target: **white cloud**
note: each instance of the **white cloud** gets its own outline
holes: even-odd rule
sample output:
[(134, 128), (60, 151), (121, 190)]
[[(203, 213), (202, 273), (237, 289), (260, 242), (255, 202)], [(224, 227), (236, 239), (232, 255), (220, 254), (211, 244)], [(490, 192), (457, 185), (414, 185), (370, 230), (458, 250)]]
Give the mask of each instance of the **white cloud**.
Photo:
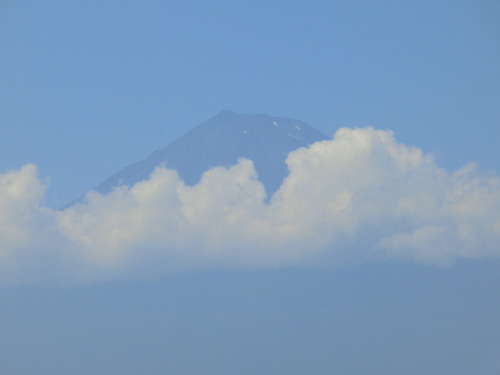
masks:
[(185, 269), (212, 267), (269, 267), (306, 264), (317, 262), (334, 264), (371, 259), (400, 258), (441, 265), (450, 264), (458, 258), (474, 258), (500, 255), (500, 178), (481, 176), (471, 164), (451, 175), (437, 166), (431, 156), (396, 142), (391, 132), (370, 129), (344, 129), (339, 129), (334, 138), (291, 153), (287, 160), (291, 172), (269, 203), (265, 204), (265, 191), (250, 161), (242, 159), (232, 168), (215, 168), (205, 173), (197, 186), (186, 186), (175, 171), (159, 167), (149, 178), (130, 187), (122, 186), (105, 195), (94, 192), (88, 194), (85, 202), (76, 204), (62, 211), (55, 211), (39, 205), (47, 185), (38, 179), (33, 164), (0, 176), (0, 282), (9, 283), (50, 280), (75, 282), (120, 277), (142, 277), (159, 276)]

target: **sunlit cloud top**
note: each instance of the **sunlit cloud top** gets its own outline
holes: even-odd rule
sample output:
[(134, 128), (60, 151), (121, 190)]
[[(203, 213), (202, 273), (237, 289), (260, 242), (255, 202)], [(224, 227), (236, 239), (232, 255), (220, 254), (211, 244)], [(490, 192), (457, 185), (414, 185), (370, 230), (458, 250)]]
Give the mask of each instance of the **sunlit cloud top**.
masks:
[(335, 266), (356, 262), (401, 259), (441, 266), (450, 265), (459, 258), (500, 257), (500, 178), (495, 175), (483, 176), (472, 163), (451, 174), (437, 166), (431, 155), (424, 155), (420, 149), (398, 143), (391, 132), (371, 128), (355, 129), (341, 128), (331, 139), (291, 152), (287, 159), (289, 174), (278, 191), (269, 200), (251, 161), (244, 158), (230, 168), (219, 167), (206, 171), (197, 185), (187, 186), (174, 171), (164, 167), (157, 168), (148, 179), (131, 186), (121, 186), (104, 195), (94, 191), (87, 194), (84, 201), (60, 211), (41, 206), (47, 183), (37, 177), (37, 169), (33, 164), (0, 175), (0, 283), (5, 284), (44, 282), (78, 283), (119, 278), (144, 278), (165, 276), (184, 270), (219, 268), (270, 268), (288, 266)]

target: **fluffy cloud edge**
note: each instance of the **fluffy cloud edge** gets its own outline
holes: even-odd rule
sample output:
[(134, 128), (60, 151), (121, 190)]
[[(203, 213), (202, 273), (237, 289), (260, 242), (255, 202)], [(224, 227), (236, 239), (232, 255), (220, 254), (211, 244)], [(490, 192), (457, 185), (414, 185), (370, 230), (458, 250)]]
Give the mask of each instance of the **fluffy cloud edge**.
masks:
[(437, 166), (431, 155), (424, 155), (420, 149), (397, 143), (392, 132), (366, 128), (341, 128), (333, 138), (290, 153), (287, 160), (290, 173), (274, 196), (267, 203), (264, 189), (250, 160), (242, 159), (230, 168), (217, 167), (205, 172), (197, 185), (187, 186), (174, 170), (159, 166), (148, 179), (131, 186), (120, 186), (104, 196), (94, 191), (87, 194), (85, 201), (59, 211), (40, 205), (48, 183), (37, 178), (36, 166), (31, 164), (0, 175), (0, 283), (26, 283), (46, 280), (82, 282), (118, 278), (164, 276), (181, 270), (218, 267), (258, 268), (310, 264), (313, 259), (333, 265), (344, 263), (397, 258), (437, 265), (448, 265), (460, 258), (496, 257), (500, 254), (500, 179), (496, 176), (482, 176), (471, 163), (455, 173), (449, 173)]

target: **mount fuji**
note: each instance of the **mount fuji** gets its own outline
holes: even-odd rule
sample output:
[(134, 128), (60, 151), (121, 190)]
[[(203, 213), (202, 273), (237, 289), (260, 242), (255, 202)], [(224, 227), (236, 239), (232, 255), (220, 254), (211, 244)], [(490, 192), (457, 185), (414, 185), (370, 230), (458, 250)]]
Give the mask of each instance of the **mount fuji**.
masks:
[(186, 184), (193, 185), (198, 182), (202, 173), (211, 168), (218, 166), (228, 167), (237, 163), (239, 158), (246, 158), (252, 160), (260, 180), (265, 187), (268, 197), (278, 189), (288, 172), (285, 161), (288, 154), (294, 150), (328, 138), (326, 135), (299, 120), (271, 116), (263, 114), (243, 115), (232, 111), (224, 110), (191, 130), (183, 136), (161, 149), (156, 151), (147, 158), (129, 166), (118, 172), (103, 182), (94, 189), (101, 193), (107, 193), (114, 187), (122, 185), (130, 186), (141, 180), (147, 179), (156, 167), (162, 165), (177, 171)]

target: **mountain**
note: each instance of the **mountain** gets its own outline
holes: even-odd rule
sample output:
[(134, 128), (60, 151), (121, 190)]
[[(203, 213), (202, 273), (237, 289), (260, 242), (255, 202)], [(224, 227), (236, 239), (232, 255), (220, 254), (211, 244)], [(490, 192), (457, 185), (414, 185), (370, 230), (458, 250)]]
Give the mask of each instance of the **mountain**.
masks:
[(252, 160), (260, 180), (264, 184), (268, 197), (277, 190), (288, 173), (285, 161), (288, 153), (294, 150), (328, 138), (326, 135), (299, 120), (271, 116), (263, 114), (245, 115), (225, 110), (197, 126), (183, 136), (162, 149), (156, 151), (147, 158), (123, 169), (96, 187), (97, 192), (108, 193), (113, 187), (121, 185), (132, 185), (137, 182), (146, 179), (158, 165), (165, 164), (168, 168), (177, 170), (181, 178), (189, 185), (195, 184), (199, 181), (201, 174), (212, 167), (221, 166), (227, 167), (236, 164), (237, 160), (242, 157)]

